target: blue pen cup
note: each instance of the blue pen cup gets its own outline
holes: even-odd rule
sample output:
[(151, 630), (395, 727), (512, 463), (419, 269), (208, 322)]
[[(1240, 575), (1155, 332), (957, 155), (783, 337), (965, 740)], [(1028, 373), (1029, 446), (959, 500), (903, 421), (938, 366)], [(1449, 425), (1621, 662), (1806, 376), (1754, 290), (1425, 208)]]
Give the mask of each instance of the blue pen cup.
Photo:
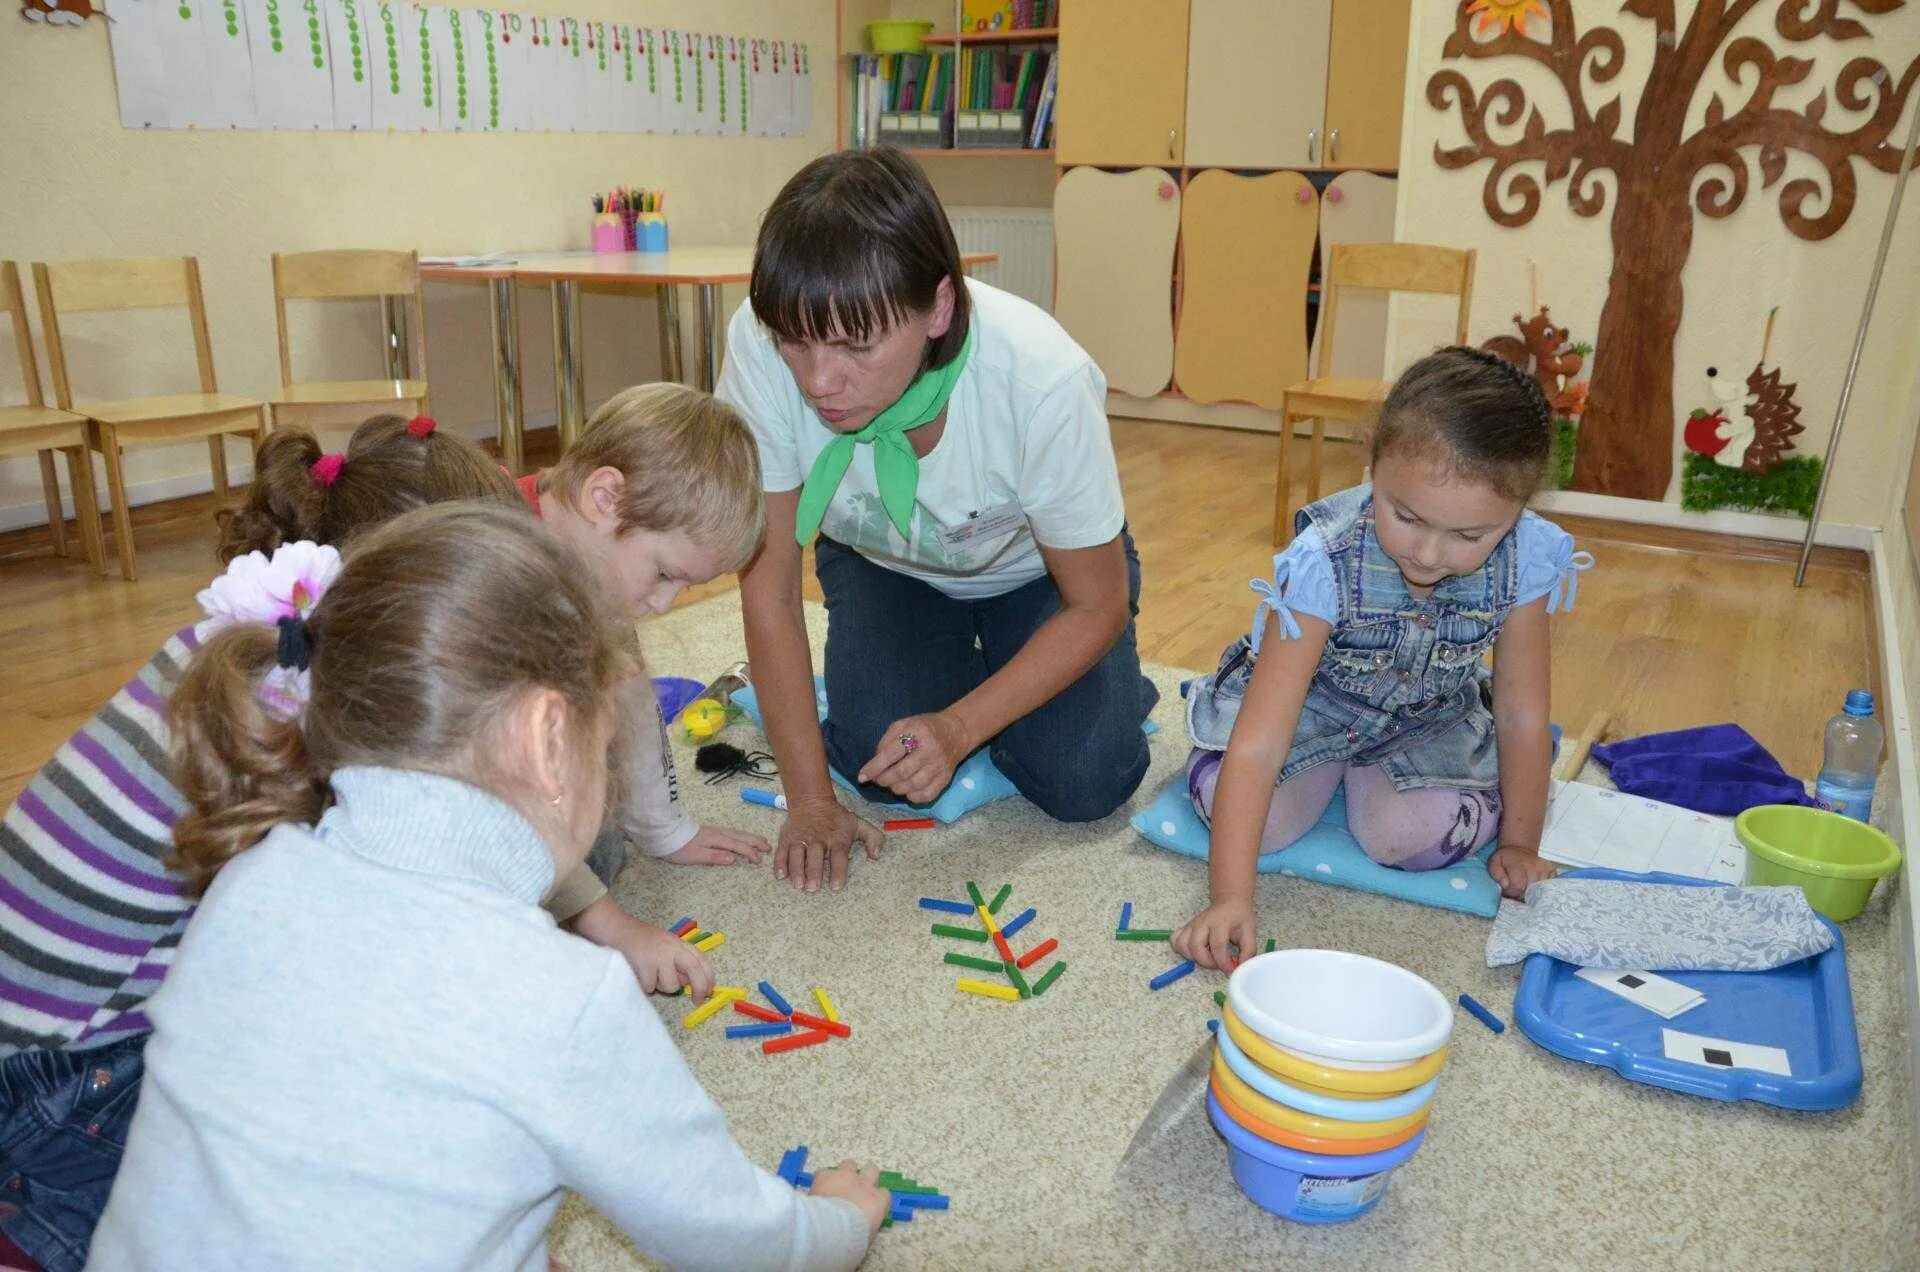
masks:
[(664, 216), (657, 214), (643, 214), (637, 224), (638, 251), (652, 253), (666, 253), (669, 249), (668, 225)]

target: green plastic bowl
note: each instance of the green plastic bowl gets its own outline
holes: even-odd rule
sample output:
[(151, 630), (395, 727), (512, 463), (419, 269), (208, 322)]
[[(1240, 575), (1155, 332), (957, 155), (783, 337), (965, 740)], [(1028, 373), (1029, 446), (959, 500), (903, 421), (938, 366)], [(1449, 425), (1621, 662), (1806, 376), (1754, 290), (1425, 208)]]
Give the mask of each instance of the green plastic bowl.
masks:
[(878, 53), (917, 53), (923, 49), (923, 37), (934, 28), (931, 21), (905, 20), (883, 20), (867, 23), (865, 30), (872, 51)]
[(1736, 835), (1747, 850), (1746, 882), (1751, 885), (1799, 885), (1814, 910), (1836, 922), (1845, 922), (1860, 914), (1879, 879), (1897, 870), (1903, 858), (1899, 848), (1881, 831), (1846, 816), (1821, 809), (1784, 805), (1766, 805), (1749, 809), (1735, 818)]

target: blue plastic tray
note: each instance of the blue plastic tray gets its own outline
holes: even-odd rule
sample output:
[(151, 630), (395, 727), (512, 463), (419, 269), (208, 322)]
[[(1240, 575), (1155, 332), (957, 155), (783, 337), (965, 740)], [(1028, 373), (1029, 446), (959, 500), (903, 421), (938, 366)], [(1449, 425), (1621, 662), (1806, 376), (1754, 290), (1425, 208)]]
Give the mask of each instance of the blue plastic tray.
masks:
[[(1749, 1100), (1807, 1112), (1842, 1108), (1858, 1097), (1863, 1077), (1842, 936), (1835, 925), (1821, 917), (1834, 936), (1834, 944), (1822, 954), (1766, 972), (1661, 971), (1661, 975), (1700, 991), (1707, 1001), (1669, 1021), (1576, 977), (1576, 966), (1541, 953), (1528, 957), (1514, 1001), (1516, 1024), (1533, 1042), (1564, 1058), (1612, 1068), (1628, 1080), (1723, 1101)], [(1784, 1077), (1749, 1069), (1715, 1070), (1665, 1057), (1662, 1028), (1786, 1050), (1794, 1077)], [(1563, 871), (1562, 878), (1591, 878), (1696, 886), (1725, 886), (1670, 874), (1640, 874), (1597, 868)]]

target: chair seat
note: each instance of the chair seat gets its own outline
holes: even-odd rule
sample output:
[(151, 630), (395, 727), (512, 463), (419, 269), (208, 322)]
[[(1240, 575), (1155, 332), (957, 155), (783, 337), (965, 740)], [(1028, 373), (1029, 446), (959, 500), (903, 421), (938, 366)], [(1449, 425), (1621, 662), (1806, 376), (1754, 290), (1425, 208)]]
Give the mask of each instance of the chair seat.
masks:
[(1384, 401), (1391, 387), (1389, 382), (1359, 378), (1325, 377), (1298, 382), (1285, 389), (1285, 409), (1294, 416), (1352, 419), (1370, 416)]
[(220, 393), (191, 393), (74, 404), (75, 412), (102, 423), (119, 426), (152, 422), (187, 420), (191, 418), (257, 410), (263, 405), (258, 400)]
[(0, 453), (17, 453), (21, 451), (54, 449), (85, 445), (86, 418), (82, 416), (47, 406), (13, 405), (0, 407)]
[(268, 401), (277, 406), (323, 406), (353, 404), (400, 403), (423, 400), (429, 392), (426, 380), (393, 379), (307, 382), (288, 385), (274, 393)]

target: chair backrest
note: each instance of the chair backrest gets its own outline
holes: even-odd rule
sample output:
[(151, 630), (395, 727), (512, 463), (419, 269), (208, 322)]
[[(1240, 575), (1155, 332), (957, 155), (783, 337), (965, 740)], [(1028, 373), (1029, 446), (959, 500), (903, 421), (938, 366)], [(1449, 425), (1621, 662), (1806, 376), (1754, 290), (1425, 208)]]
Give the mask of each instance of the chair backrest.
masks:
[(326, 250), (297, 253), (277, 253), (271, 256), (282, 387), (294, 383), (285, 305), (288, 300), (319, 300), (407, 298), (411, 333), (406, 353), (419, 378), (425, 379), (425, 332), (417, 252), (392, 250)]
[(58, 407), (70, 409), (73, 401), (60, 326), (60, 314), (159, 308), (186, 308), (190, 317), (201, 391), (209, 394), (218, 392), (197, 258), (169, 258), (86, 260), (50, 264), (35, 262), (33, 269)]
[(10, 321), (16, 346), (22, 380), (29, 406), (44, 406), (44, 400), (27, 319), (24, 295), (20, 285), (18, 267), (13, 261), (0, 262), (0, 303)]
[(1331, 246), (1323, 269), (1320, 321), (1323, 325), (1315, 376), (1324, 377), (1330, 373), (1334, 330), (1341, 290), (1356, 289), (1457, 296), (1454, 343), (1465, 344), (1476, 256), (1474, 251), (1433, 245), (1394, 243), (1344, 243)]

